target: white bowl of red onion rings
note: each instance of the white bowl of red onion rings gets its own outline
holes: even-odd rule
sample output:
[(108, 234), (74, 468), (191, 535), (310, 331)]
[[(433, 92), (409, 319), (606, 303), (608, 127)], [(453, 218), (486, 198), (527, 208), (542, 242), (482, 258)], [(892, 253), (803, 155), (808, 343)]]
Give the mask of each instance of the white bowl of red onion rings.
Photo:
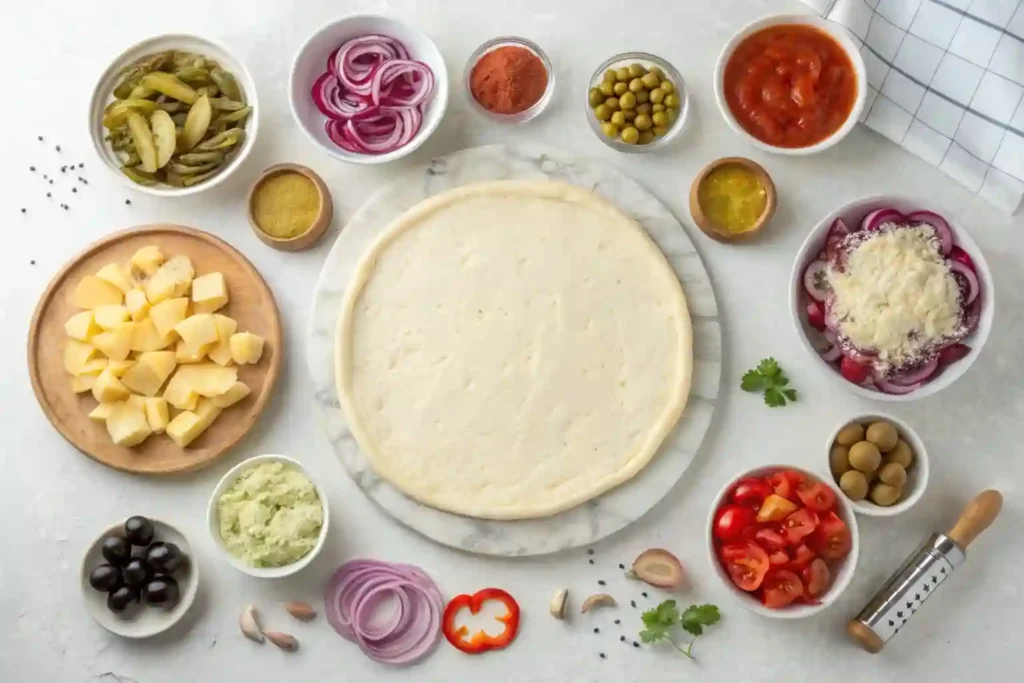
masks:
[(448, 78), (443, 58), (433, 41), (419, 30), (396, 19), (369, 15), (357, 15), (343, 18), (325, 26), (311, 36), (300, 49), (293, 62), (289, 85), (291, 112), (301, 128), (311, 140), (335, 158), (352, 163), (379, 164), (403, 157), (415, 150), (436, 130), (445, 112), (448, 98)]
[[(886, 402), (908, 402), (938, 393), (964, 375), (978, 357), (990, 334), (995, 308), (993, 279), (984, 255), (964, 227), (930, 203), (897, 196), (877, 196), (846, 203), (825, 217), (814, 227), (799, 250), (791, 273), (790, 292), (791, 313), (801, 344), (817, 359), (817, 363), (837, 385), (862, 397)], [(856, 345), (844, 330), (850, 329), (835, 315), (835, 293), (828, 282), (838, 267), (841, 274), (851, 253), (875, 234), (925, 225), (933, 228), (935, 249), (957, 287), (957, 323), (952, 333), (932, 338), (913, 329), (909, 336), (918, 352), (902, 365), (881, 361), (876, 349)], [(896, 273), (880, 274), (881, 280)]]

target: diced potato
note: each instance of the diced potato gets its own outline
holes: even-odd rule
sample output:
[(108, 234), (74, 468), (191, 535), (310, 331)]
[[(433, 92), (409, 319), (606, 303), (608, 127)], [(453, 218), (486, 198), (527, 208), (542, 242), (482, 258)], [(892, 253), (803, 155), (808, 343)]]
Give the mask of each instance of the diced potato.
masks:
[(212, 315), (208, 313), (201, 313), (190, 316), (176, 325), (174, 329), (180, 336), (185, 343), (186, 347), (191, 353), (195, 353), (207, 345), (214, 344), (218, 341), (217, 328)]
[(97, 357), (86, 362), (81, 368), (77, 376), (95, 376), (101, 373), (109, 365), (109, 361), (105, 358)]
[(150, 427), (145, 414), (144, 409), (135, 404), (126, 402), (118, 405), (114, 408), (106, 421), (108, 433), (116, 445), (127, 447), (135, 446), (145, 440), (153, 431)]
[(146, 318), (134, 324), (134, 328), (132, 342), (132, 351), (145, 352), (158, 351), (168, 347), (173, 343), (174, 339), (173, 332), (169, 335), (163, 336), (159, 334), (154, 322), (151, 318)]
[(210, 363), (199, 364), (182, 366), (175, 375), (176, 378), (180, 377), (189, 389), (200, 396), (209, 397), (219, 396), (230, 390), (237, 380), (237, 367), (223, 367)]
[(67, 335), (72, 338), (82, 341), (89, 341), (96, 334), (103, 330), (96, 324), (92, 310), (76, 312), (65, 324), (65, 330)]
[(134, 288), (134, 282), (119, 263), (109, 263), (101, 268), (96, 274), (96, 277), (113, 285), (123, 293), (126, 293)]
[(224, 366), (229, 365), (232, 361), (232, 356), (230, 348), (230, 338), (235, 332), (237, 328), (237, 322), (230, 317), (219, 314), (214, 314), (213, 316), (218, 335), (218, 341), (208, 352), (209, 358), (218, 364)]
[(123, 300), (123, 292), (117, 287), (95, 276), (90, 275), (84, 277), (78, 284), (70, 300), (76, 307), (90, 310), (98, 306), (108, 304), (121, 304)]
[(199, 418), (205, 422), (208, 427), (221, 413), (223, 409), (215, 405), (210, 398), (200, 397), (198, 401), (197, 406), (193, 411)]
[(195, 272), (190, 260), (187, 256), (179, 255), (173, 257), (162, 265), (150, 278), (145, 285), (145, 291), (150, 304), (154, 305), (167, 299), (184, 296), (189, 292)]
[(84, 393), (91, 390), (97, 377), (96, 375), (80, 375), (72, 378), (72, 389), (75, 394)]
[(172, 377), (165, 388), (162, 395), (167, 401), (171, 405), (181, 410), (190, 411), (196, 407), (198, 400), (198, 395), (194, 390), (186, 377), (182, 373), (183, 367), (179, 367), (177, 372)]
[(227, 408), (237, 403), (250, 394), (250, 390), (248, 386), (240, 381), (236, 381), (234, 385), (224, 394), (209, 399), (212, 404), (220, 408)]
[(125, 360), (132, 349), (135, 323), (129, 322), (124, 322), (114, 330), (94, 335), (92, 342), (108, 359), (117, 360)]
[(174, 351), (155, 351), (140, 354), (137, 360), (139, 364), (149, 365), (162, 382), (167, 380), (173, 372), (177, 364)]
[(165, 260), (165, 256), (157, 246), (149, 245), (138, 250), (131, 258), (131, 265), (137, 268), (148, 276), (152, 276), (158, 270)]
[(168, 403), (163, 397), (155, 397), (153, 398), (147, 398), (145, 404), (145, 413), (147, 421), (152, 431), (157, 434), (165, 433), (169, 420)]
[(125, 298), (125, 305), (133, 321), (139, 321), (145, 319), (148, 315), (151, 307), (147, 298), (143, 290), (137, 288), (127, 291)]
[(138, 362), (127, 371), (121, 379), (123, 383), (128, 389), (148, 397), (156, 396), (159, 392), (163, 384), (163, 380), (158, 376), (152, 366)]
[(152, 319), (158, 333), (163, 337), (170, 335), (174, 330), (175, 326), (186, 318), (189, 301), (185, 296), (164, 301), (153, 306), (149, 312), (150, 319)]
[(109, 361), (106, 366), (114, 376), (120, 378), (134, 365), (136, 361), (131, 359), (127, 359), (119, 361)]
[(69, 339), (65, 348), (64, 355), (64, 366), (66, 371), (72, 375), (77, 375), (82, 374), (82, 370), (90, 360), (96, 358), (99, 352), (95, 346), (75, 339)]
[(230, 347), (234, 361), (238, 364), (257, 363), (262, 355), (264, 343), (264, 339), (257, 335), (247, 332), (233, 334), (230, 340)]
[(179, 365), (197, 363), (201, 362), (205, 359), (207, 351), (207, 347), (202, 348), (198, 352), (194, 353), (187, 347), (183, 340), (179, 340), (175, 348), (175, 358)]
[(98, 306), (93, 310), (94, 320), (103, 330), (110, 331), (115, 329), (130, 318), (129, 310), (123, 305), (117, 303), (112, 305), (104, 305)]
[(121, 401), (128, 399), (130, 392), (126, 386), (116, 377), (109, 370), (105, 369), (97, 378), (92, 388), (92, 392), (97, 401), (101, 403)]
[(226, 284), (222, 272), (212, 272), (199, 277), (193, 280), (191, 297), (193, 304), (193, 310), (198, 313), (213, 313), (228, 303), (229, 298)]
[(135, 394), (131, 394), (125, 402), (126, 403), (145, 411), (145, 403), (147, 399), (146, 397)]
[(94, 421), (105, 422), (113, 411), (120, 403), (115, 402), (111, 402), (109, 403), (100, 403), (89, 413), (88, 417)]
[(210, 425), (193, 412), (187, 410), (180, 413), (171, 420), (166, 428), (167, 435), (180, 447), (186, 447), (202, 434)]

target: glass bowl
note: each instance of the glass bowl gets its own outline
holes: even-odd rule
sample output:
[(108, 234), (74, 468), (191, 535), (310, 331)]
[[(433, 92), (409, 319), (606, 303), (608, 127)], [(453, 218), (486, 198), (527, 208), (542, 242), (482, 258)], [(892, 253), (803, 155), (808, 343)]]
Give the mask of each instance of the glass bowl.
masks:
[[(585, 115), (593, 132), (604, 144), (618, 151), (628, 153), (647, 153), (665, 147), (678, 137), (687, 123), (689, 108), (689, 97), (688, 88), (681, 74), (668, 62), (653, 54), (641, 52), (625, 52), (614, 56), (602, 63), (594, 73), (588, 83), (584, 96)], [(645, 145), (629, 144), (607, 137), (601, 130), (600, 123), (595, 116), (587, 98), (590, 89), (599, 85), (606, 70), (624, 66), (632, 63), (639, 63), (646, 68), (657, 66), (668, 76), (680, 97), (679, 114), (666, 134)]]
[[(464, 87), (466, 96), (474, 110), (486, 118), (501, 123), (523, 123), (533, 119), (543, 112), (552, 98), (555, 85), (555, 75), (549, 58), (540, 47), (531, 41), (523, 38), (512, 36), (502, 36), (487, 41), (477, 48), (470, 56), (464, 71)], [(490, 111), (483, 107), (473, 96), (471, 88), (471, 77), (473, 69), (479, 60), (486, 54), (500, 47), (515, 46), (525, 48), (541, 59), (548, 76), (548, 80), (546, 88), (542, 96), (532, 107), (516, 114), (503, 114)]]

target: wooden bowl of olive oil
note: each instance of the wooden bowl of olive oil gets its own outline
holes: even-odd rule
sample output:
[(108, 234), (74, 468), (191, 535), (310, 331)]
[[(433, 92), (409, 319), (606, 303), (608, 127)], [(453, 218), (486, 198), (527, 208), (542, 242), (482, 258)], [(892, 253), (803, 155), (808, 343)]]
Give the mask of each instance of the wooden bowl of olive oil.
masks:
[(739, 157), (725, 157), (711, 162), (702, 169), (691, 185), (689, 200), (691, 215), (702, 231), (715, 240), (728, 243), (748, 241), (757, 236), (771, 220), (777, 206), (777, 193), (773, 182), (763, 167), (750, 159)]

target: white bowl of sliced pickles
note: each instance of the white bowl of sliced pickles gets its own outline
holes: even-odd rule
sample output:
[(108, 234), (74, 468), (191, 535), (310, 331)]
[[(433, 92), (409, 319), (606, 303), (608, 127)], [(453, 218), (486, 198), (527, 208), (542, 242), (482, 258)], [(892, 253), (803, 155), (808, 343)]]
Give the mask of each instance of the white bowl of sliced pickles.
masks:
[(215, 41), (187, 34), (170, 34), (149, 38), (127, 49), (105, 70), (94, 89), (90, 105), (90, 134), (98, 154), (117, 177), (132, 188), (155, 196), (182, 196), (196, 193), (219, 184), (241, 164), (253, 146), (258, 127), (257, 91), (248, 70), (227, 48)]

